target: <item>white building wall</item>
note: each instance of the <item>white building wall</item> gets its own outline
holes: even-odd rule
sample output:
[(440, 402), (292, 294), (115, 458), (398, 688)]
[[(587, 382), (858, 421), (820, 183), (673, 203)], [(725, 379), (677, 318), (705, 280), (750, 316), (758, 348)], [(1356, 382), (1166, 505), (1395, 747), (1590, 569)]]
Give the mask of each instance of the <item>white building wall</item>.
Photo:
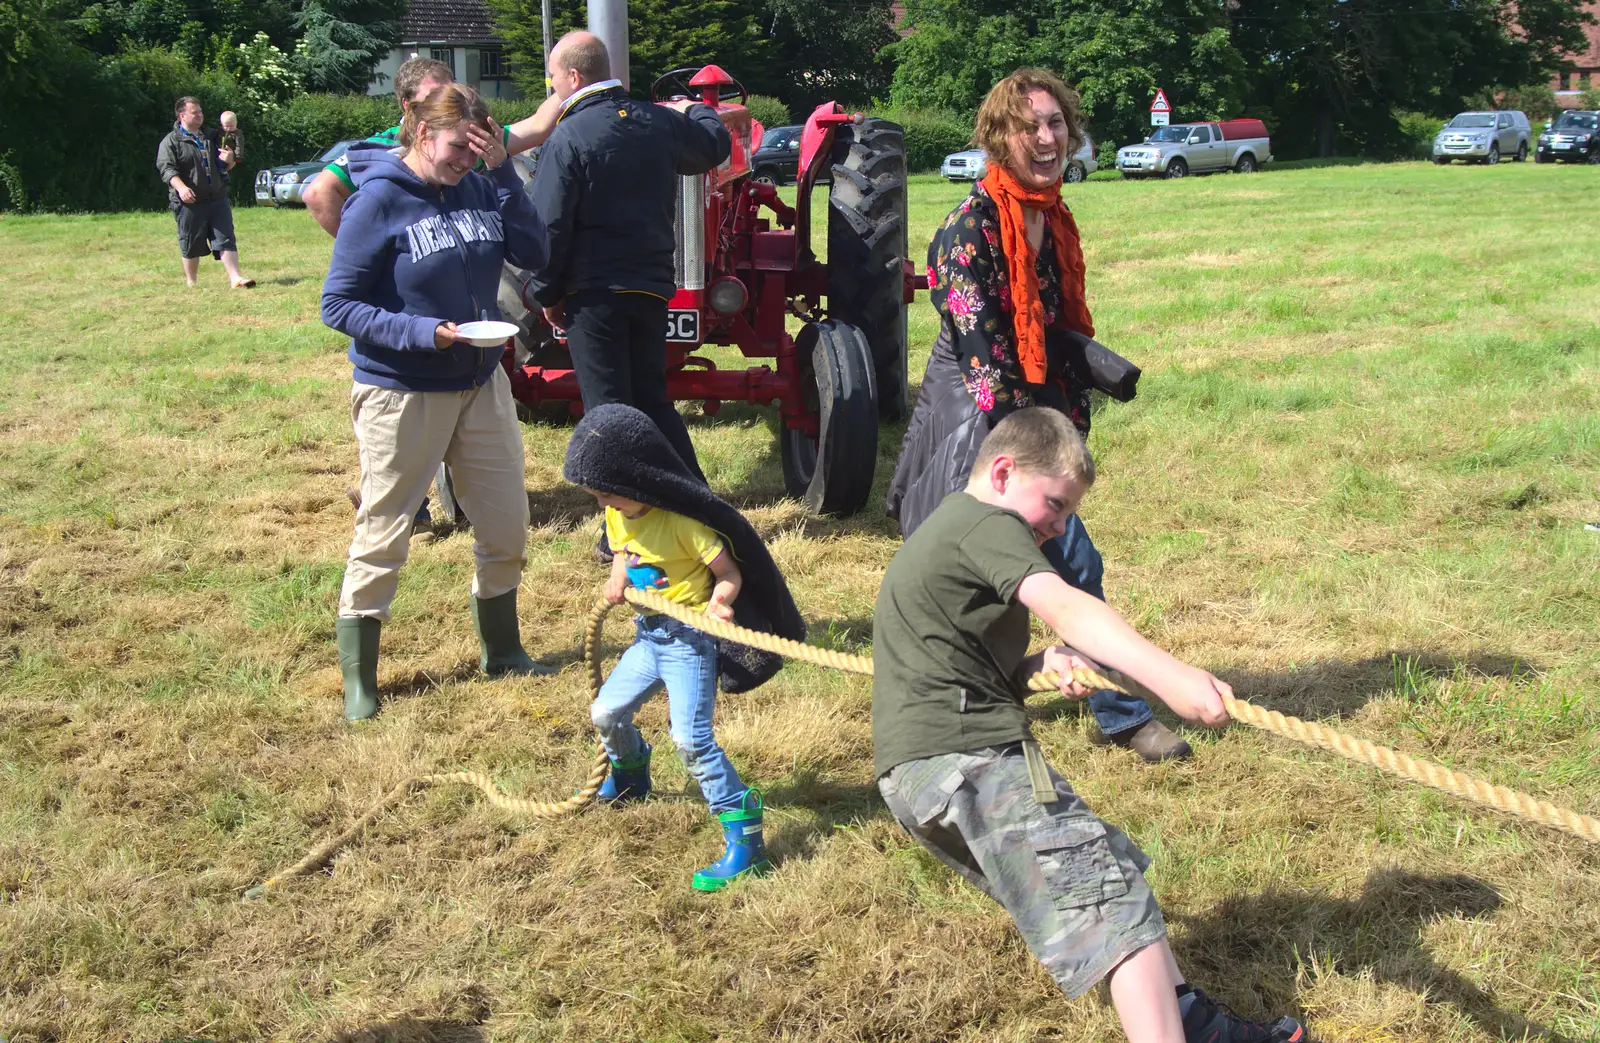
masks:
[(375, 74), (367, 89), (368, 95), (377, 95), (392, 94), (394, 88), (393, 78), (401, 63), (411, 56), (409, 49), (403, 48), (395, 48), (375, 66)]
[(456, 45), (446, 42), (405, 44), (391, 51), (375, 68), (375, 77), (366, 90), (369, 95), (393, 94), (393, 77), (402, 63), (413, 57), (430, 55), (433, 49), (449, 48), (453, 54), (455, 73), (458, 81), (471, 85), (487, 98), (518, 98), (522, 96), (511, 79), (479, 80), (479, 48), (475, 46)]

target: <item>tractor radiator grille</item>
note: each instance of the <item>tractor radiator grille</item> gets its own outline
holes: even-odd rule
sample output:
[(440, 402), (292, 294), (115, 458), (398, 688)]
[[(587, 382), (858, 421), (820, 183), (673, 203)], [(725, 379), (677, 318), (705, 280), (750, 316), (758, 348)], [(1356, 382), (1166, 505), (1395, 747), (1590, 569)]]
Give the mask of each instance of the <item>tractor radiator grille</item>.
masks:
[(705, 288), (705, 175), (680, 177), (674, 216), (675, 234), (674, 267), (676, 284), (681, 289), (700, 290)]

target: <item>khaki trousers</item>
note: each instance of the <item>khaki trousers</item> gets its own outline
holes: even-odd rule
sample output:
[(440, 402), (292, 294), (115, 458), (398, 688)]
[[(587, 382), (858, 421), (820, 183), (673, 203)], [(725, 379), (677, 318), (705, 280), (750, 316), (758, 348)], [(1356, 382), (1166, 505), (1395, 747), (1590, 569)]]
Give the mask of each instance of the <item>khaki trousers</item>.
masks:
[(484, 600), (517, 588), (524, 563), (529, 518), (525, 479), (524, 447), (505, 370), (497, 366), (490, 381), (481, 388), (457, 392), (414, 392), (354, 383), (351, 394), (351, 416), (361, 455), (360, 503), (339, 602), (339, 616), (388, 619), (400, 569), (407, 557), (413, 522), (441, 462), (448, 464), (456, 497), (473, 526), (476, 568), (471, 594)]

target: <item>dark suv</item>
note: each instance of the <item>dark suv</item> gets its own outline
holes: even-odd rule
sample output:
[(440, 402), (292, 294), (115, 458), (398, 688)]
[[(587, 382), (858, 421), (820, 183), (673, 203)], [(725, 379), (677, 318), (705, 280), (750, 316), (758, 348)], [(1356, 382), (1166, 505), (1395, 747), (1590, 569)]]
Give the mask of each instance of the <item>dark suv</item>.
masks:
[(798, 125), (764, 129), (759, 146), (751, 160), (752, 177), (755, 181), (777, 185), (792, 183), (798, 177), (798, 165), (803, 127)]
[(1600, 164), (1600, 111), (1567, 110), (1560, 113), (1553, 123), (1547, 123), (1545, 131), (1538, 136), (1535, 162), (1546, 163), (1558, 160)]

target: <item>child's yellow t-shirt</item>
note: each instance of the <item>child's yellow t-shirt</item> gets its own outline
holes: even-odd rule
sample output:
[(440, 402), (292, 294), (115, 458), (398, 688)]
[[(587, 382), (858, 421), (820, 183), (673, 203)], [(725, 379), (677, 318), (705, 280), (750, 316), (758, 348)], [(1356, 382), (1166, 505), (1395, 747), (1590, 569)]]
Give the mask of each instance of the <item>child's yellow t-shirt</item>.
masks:
[(673, 601), (695, 609), (704, 609), (710, 599), (714, 578), (708, 567), (724, 550), (723, 541), (714, 530), (692, 519), (658, 508), (651, 508), (638, 518), (629, 518), (612, 506), (605, 511), (607, 540), (614, 553), (623, 556), (631, 585), (656, 592)]

